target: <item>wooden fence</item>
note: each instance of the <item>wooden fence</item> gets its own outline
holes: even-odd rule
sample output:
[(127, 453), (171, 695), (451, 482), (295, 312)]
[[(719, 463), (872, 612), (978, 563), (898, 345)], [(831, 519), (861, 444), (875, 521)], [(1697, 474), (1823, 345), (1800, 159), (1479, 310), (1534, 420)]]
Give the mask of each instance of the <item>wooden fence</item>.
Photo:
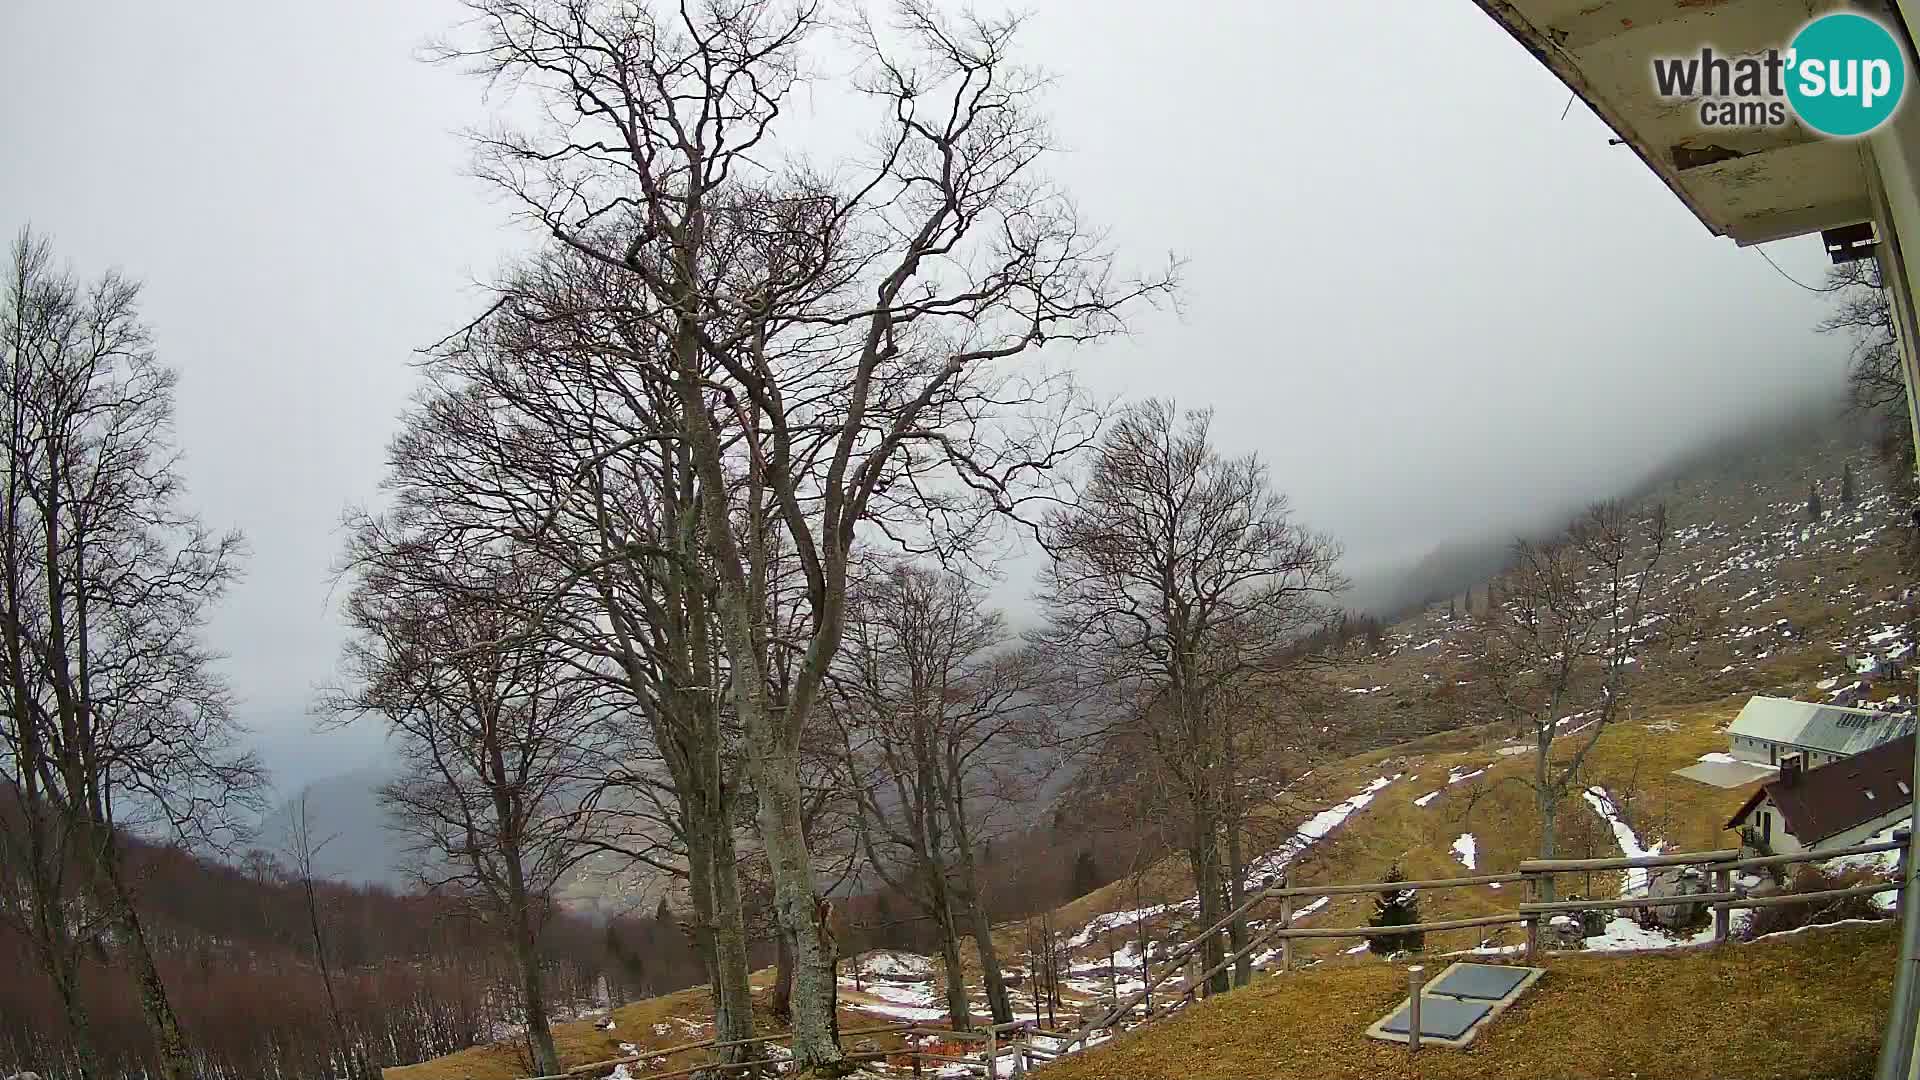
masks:
[[(1235, 921), (1269, 902), (1280, 902), (1279, 917), (1219, 962), (1175, 985), (1176, 1008), (1193, 1000), (1216, 975), (1278, 941), (1282, 972), (1293, 967), (1292, 940), (1356, 938), (1514, 925), (1526, 928), (1525, 955), (1530, 963), (1539, 958), (1541, 924), (1556, 915), (1588, 911), (1710, 905), (1714, 920), (1714, 941), (1723, 942), (1730, 936), (1732, 910), (1843, 899), (1903, 889), (1909, 870), (1904, 829), (1893, 840), (1814, 852), (1742, 858), (1738, 849), (1632, 857), (1568, 860), (1526, 860), (1512, 873), (1413, 881), (1294, 886), (1283, 879), (1257, 891), (1217, 922), (1166, 954), (1160, 974), (1151, 976), (1141, 990), (1093, 1017), (1076, 1032), (1067, 1052), (1083, 1049), (1095, 1033), (1119, 1023), (1152, 997), (1153, 991), (1181, 973), (1185, 960)], [(1528, 899), (1511, 912), (1383, 927), (1302, 927), (1293, 925), (1293, 902), (1296, 898), (1398, 891), (1421, 892), (1524, 882)], [(1813, 893), (1749, 896), (1734, 884), (1732, 874), (1744, 870), (1809, 863), (1889, 851), (1899, 851), (1896, 881)], [(1563, 874), (1681, 866), (1705, 867), (1713, 876), (1711, 892), (1674, 896), (1558, 901), (1541, 901), (1544, 883)], [(1147, 1021), (1166, 1015), (1171, 1009), (1148, 1014)]]
[[(1035, 1021), (1017, 1020), (968, 1032), (904, 1022), (840, 1032), (842, 1039), (890, 1034), (903, 1040), (902, 1048), (846, 1053), (844, 1058), (853, 1062), (909, 1058), (913, 1077), (923, 1077), (929, 1063), (937, 1067), (955, 1065), (987, 1079), (1022, 1077), (1038, 1064), (1062, 1056), (1073, 1034), (1042, 1029)], [(791, 1042), (791, 1033), (779, 1033), (746, 1039), (722, 1041), (711, 1039), (640, 1051), (625, 1056), (573, 1066), (560, 1073), (524, 1078), (528, 1080), (572, 1080), (621, 1066), (734, 1047), (758, 1047)], [(732, 1063), (706, 1062), (665, 1071), (645, 1073), (645, 1080), (678, 1080), (696, 1073), (715, 1074), (775, 1067), (787, 1059), (770, 1055)], [(944, 1043), (967, 1043), (980, 1046), (977, 1052), (960, 1055), (946, 1054), (923, 1049), (922, 1040)], [(1035, 1038), (1061, 1045), (1054, 1047), (1035, 1046)], [(1003, 1073), (999, 1062), (1002, 1057), (1012, 1057)]]
[[(1145, 957), (1149, 977), (1141, 990), (1099, 1012), (1072, 1033), (1043, 1029), (1034, 1021), (1016, 1021), (968, 1032), (904, 1023), (841, 1032), (843, 1038), (890, 1034), (903, 1039), (903, 1049), (847, 1054), (853, 1062), (909, 1057), (914, 1077), (922, 1077), (926, 1064), (963, 1066), (971, 1073), (998, 1080), (1003, 1049), (1013, 1056), (1006, 1075), (1020, 1077), (1038, 1064), (1087, 1049), (1097, 1033), (1125, 1021), (1157, 989), (1189, 967), (1189, 958), (1238, 919), (1273, 901), (1279, 904), (1277, 917), (1217, 963), (1177, 984), (1170, 1008), (1148, 1012), (1142, 1022), (1154, 1021), (1195, 1000), (1214, 976), (1278, 942), (1281, 971), (1293, 968), (1293, 940), (1355, 938), (1518, 925), (1526, 928), (1525, 955), (1529, 962), (1539, 959), (1542, 922), (1556, 915), (1586, 911), (1710, 905), (1716, 944), (1730, 937), (1732, 910), (1839, 900), (1903, 889), (1911, 869), (1904, 829), (1894, 840), (1815, 852), (1742, 858), (1736, 849), (1635, 857), (1524, 861), (1511, 873), (1410, 881), (1294, 886), (1284, 878), (1253, 893), (1220, 920), (1163, 955), (1159, 975)], [(1383, 927), (1307, 927), (1294, 925), (1293, 903), (1296, 898), (1390, 892), (1422, 892), (1524, 882), (1529, 899), (1510, 912)], [(1898, 850), (1895, 881), (1816, 892), (1750, 896), (1732, 878), (1739, 871), (1794, 865)], [(1543, 901), (1544, 884), (1564, 874), (1698, 866), (1712, 873), (1712, 891), (1675, 896)], [(526, 1080), (566, 1080), (622, 1065), (736, 1046), (777, 1045), (792, 1038), (787, 1033), (729, 1042), (703, 1041), (645, 1051)], [(732, 1064), (709, 1063), (645, 1075), (645, 1080), (674, 1080), (700, 1072), (721, 1073), (775, 1065), (784, 1060), (770, 1055)], [(944, 1055), (923, 1050), (921, 1039), (980, 1044), (979, 1055)], [(1038, 1047), (1036, 1038), (1054, 1045)]]

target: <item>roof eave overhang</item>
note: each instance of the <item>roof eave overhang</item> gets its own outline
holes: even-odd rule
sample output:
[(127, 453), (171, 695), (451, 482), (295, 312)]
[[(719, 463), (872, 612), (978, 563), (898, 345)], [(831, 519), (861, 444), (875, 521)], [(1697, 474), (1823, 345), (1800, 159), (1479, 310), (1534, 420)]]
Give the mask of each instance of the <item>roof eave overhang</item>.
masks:
[(1589, 85), (1577, 64), (1507, 0), (1474, 0), (1479, 6), (1585, 102), (1702, 223), (1715, 235), (1728, 235), (1729, 230), (1713, 219), (1685, 188), (1663, 159), (1615, 108)]
[[(1783, 45), (1812, 12), (1839, 5), (1840, 0), (1597, 0), (1576, 8), (1556, 0), (1474, 0), (1478, 6), (1582, 99), (1709, 232), (1746, 246), (1873, 219), (1862, 143), (1821, 137), (1791, 120), (1785, 128), (1706, 129), (1654, 93), (1652, 58), (1708, 44), (1727, 45), (1732, 52)], [(1738, 39), (1730, 42), (1702, 40), (1700, 35), (1723, 35)]]

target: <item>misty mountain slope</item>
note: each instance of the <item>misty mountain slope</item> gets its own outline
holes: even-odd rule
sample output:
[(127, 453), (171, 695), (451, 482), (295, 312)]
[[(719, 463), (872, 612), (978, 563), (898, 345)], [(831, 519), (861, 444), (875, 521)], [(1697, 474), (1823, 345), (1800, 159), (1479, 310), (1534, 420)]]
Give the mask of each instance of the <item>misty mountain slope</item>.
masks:
[[(1810, 470), (1838, 477), (1841, 459), (1866, 452), (1876, 443), (1875, 421), (1823, 397), (1786, 410), (1752, 417), (1733, 430), (1706, 434), (1650, 471), (1603, 493), (1608, 497), (1635, 502), (1651, 498), (1669, 498), (1678, 524), (1690, 505), (1715, 514), (1717, 497), (1756, 484), (1769, 487)], [(1484, 517), (1478, 527), (1434, 523), (1450, 535), (1406, 567), (1360, 578), (1345, 600), (1346, 607), (1394, 622), (1486, 582), (1509, 566), (1515, 537), (1545, 539), (1581, 510), (1584, 500), (1571, 497), (1544, 501), (1528, 513)], [(1565, 478), (1569, 491), (1585, 488), (1578, 476)], [(1592, 467), (1598, 473), (1606, 468), (1602, 460)], [(1407, 521), (1410, 531), (1423, 523)], [(1471, 505), (1461, 508), (1471, 519)]]
[[(1907, 615), (1898, 553), (1912, 531), (1907, 512), (1892, 500), (1872, 453), (1870, 431), (1856, 420), (1759, 445), (1732, 444), (1724, 456), (1697, 459), (1642, 494), (1640, 504), (1665, 503), (1673, 536), (1658, 572), (1666, 590), (1701, 586), (1719, 607), (1698, 645), (1668, 653), (1650, 649), (1638, 694), (1649, 703), (1694, 703), (1741, 691), (1789, 690), (1832, 677), (1831, 695), (1885, 700), (1898, 690), (1891, 681), (1861, 686), (1854, 670), (1871, 655), (1896, 663), (1911, 656), (1903, 626)], [(1455, 727), (1465, 720), (1456, 688), (1465, 685), (1477, 632), (1474, 617), (1485, 610), (1487, 580), (1387, 626), (1375, 649), (1360, 643), (1358, 660), (1338, 673), (1350, 700), (1335, 728), (1346, 731), (1345, 749), (1356, 751)], [(1810, 483), (1819, 491), (1825, 516), (1815, 525), (1804, 521)], [(1850, 466), (1858, 499), (1852, 509), (1841, 507), (1841, 475)]]
[[(388, 828), (389, 817), (378, 801), (377, 790), (392, 778), (390, 773), (374, 765), (317, 780), (305, 789), (309, 830), (314, 842), (328, 841), (316, 861), (316, 871), (321, 875), (343, 881), (405, 887), (409, 881), (402, 869), (408, 861), (404, 841)], [(258, 826), (254, 845), (277, 853), (287, 849), (295, 807), (301, 795), (297, 793), (264, 817)]]

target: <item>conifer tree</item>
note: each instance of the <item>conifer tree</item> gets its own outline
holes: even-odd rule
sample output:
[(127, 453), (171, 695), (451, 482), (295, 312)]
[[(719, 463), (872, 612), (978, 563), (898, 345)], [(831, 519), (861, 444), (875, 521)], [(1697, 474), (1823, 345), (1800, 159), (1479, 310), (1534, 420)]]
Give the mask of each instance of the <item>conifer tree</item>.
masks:
[(1070, 888), (1074, 897), (1084, 896), (1098, 889), (1101, 883), (1098, 866), (1090, 849), (1082, 849), (1076, 857), (1072, 871)]
[[(1389, 888), (1381, 891), (1375, 901), (1376, 910), (1368, 925), (1375, 927), (1403, 926), (1416, 924), (1420, 921), (1416, 892), (1410, 889)], [(1370, 951), (1383, 956), (1401, 952), (1417, 952), (1423, 948), (1423, 932), (1416, 931), (1411, 933), (1379, 935), (1369, 938)], [(1385, 883), (1392, 884), (1407, 880), (1399, 865), (1395, 864), (1385, 878)]]

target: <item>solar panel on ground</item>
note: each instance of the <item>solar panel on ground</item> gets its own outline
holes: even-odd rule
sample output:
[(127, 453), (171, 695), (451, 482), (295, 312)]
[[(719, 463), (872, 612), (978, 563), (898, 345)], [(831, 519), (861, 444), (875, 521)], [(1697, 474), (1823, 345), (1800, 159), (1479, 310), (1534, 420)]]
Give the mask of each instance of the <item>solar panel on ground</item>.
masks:
[[(1420, 1029), (1423, 1038), (1457, 1039), (1491, 1010), (1491, 1004), (1478, 1001), (1461, 1001), (1423, 996), (1421, 1004)], [(1404, 1036), (1408, 1031), (1407, 1008), (1404, 1003), (1381, 1024), (1382, 1031)]]
[(1529, 970), (1504, 966), (1467, 963), (1457, 964), (1441, 978), (1427, 988), (1429, 993), (1455, 997), (1492, 1001), (1507, 997), (1527, 976)]

